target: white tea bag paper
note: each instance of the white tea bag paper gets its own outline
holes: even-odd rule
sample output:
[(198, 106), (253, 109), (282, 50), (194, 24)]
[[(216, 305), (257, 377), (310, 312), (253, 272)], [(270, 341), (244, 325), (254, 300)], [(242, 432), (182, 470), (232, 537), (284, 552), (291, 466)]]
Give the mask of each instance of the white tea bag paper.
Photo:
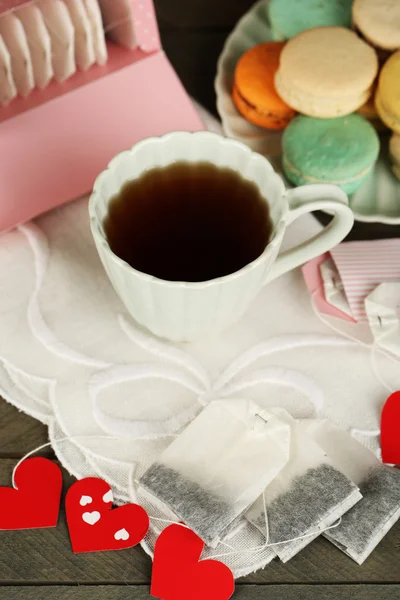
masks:
[[(334, 466), (326, 454), (310, 436), (300, 430), (296, 421), (284, 409), (271, 409), (274, 413), (291, 425), (291, 445), (289, 462), (265, 490), (264, 497), (259, 498), (246, 514), (246, 518), (262, 532), (277, 555), (283, 562), (287, 562), (318, 536), (328, 527), (332, 525), (362, 498), (358, 488), (343, 472)], [(264, 500), (267, 511), (267, 519), (264, 510)]]
[(400, 282), (387, 282), (379, 285), (365, 300), (365, 307), (370, 327), (376, 344), (380, 347), (392, 353), (400, 358)]
[(213, 400), (172, 443), (156, 462), (149, 468), (140, 481), (141, 489), (163, 504), (198, 535), (207, 545), (214, 547), (229, 530), (239, 516), (243, 514), (288, 462), (290, 447), (290, 427), (274, 415), (250, 400)]
[(363, 563), (390, 529), (400, 517), (400, 471), (383, 465), (376, 456), (346, 432), (334, 426), (327, 421), (310, 421), (308, 426), (305, 420), (303, 424), (313, 436), (315, 440), (328, 454), (336, 466), (344, 471), (353, 481), (359, 485), (363, 498), (356, 506), (343, 516), (341, 524), (336, 528), (324, 533), (325, 537), (359, 564)]
[(328, 303), (337, 308), (346, 314), (352, 316), (351, 310), (345, 294), (343, 283), (342, 283), (339, 272), (333, 260), (329, 259), (321, 264), (320, 271), (323, 282), (324, 292), (325, 297)]

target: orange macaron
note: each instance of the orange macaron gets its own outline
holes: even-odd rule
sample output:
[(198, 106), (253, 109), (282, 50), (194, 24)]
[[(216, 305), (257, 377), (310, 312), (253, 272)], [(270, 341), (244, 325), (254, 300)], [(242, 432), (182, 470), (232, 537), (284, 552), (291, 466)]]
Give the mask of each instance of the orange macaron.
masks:
[(247, 120), (260, 127), (277, 130), (284, 129), (295, 115), (295, 111), (282, 100), (276, 91), (274, 82), (275, 74), (279, 66), (280, 55), (285, 43), (281, 42), (266, 42), (253, 47), (243, 54), (236, 66), (233, 90), (233, 100), (238, 110)]

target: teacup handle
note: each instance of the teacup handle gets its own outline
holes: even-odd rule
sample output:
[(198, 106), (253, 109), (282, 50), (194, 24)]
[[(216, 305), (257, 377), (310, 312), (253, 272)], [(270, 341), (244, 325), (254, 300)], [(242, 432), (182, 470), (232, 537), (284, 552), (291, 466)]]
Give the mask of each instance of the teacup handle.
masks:
[(305, 213), (321, 210), (331, 211), (334, 215), (332, 220), (322, 231), (312, 238), (293, 248), (279, 255), (267, 275), (266, 283), (326, 252), (342, 241), (351, 230), (354, 222), (354, 216), (348, 205), (348, 199), (346, 193), (340, 188), (334, 185), (326, 184), (313, 184), (295, 188), (287, 191), (287, 198), (289, 205), (289, 210), (286, 220), (286, 225), (288, 225)]

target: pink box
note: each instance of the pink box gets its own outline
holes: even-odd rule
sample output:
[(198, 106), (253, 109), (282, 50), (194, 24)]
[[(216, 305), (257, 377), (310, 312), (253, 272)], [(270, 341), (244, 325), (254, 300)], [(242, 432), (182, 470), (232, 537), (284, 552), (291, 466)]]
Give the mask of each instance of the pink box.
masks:
[[(152, 0), (132, 0), (137, 48), (133, 51), (108, 42), (109, 59), (104, 67), (96, 66), (85, 72), (78, 72), (64, 83), (53, 82), (44, 90), (34, 90), (28, 98), (18, 97), (6, 107), (0, 107), (0, 231), (4, 231), (68, 201), (90, 192), (95, 179), (116, 153), (129, 148), (141, 139), (177, 130), (197, 131), (205, 128), (161, 47)], [(22, 5), (27, 0), (2, 0), (1, 9)]]

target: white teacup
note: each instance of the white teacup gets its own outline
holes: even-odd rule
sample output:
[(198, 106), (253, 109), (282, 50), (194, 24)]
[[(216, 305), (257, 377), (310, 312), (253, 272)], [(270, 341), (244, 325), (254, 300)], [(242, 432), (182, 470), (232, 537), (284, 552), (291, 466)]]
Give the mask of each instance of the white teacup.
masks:
[[(329, 250), (343, 239), (352, 227), (354, 218), (345, 193), (334, 185), (317, 184), (286, 190), (283, 182), (266, 159), (239, 142), (208, 132), (189, 133), (175, 132), (162, 137), (145, 139), (131, 149), (116, 156), (105, 171), (97, 178), (89, 205), (92, 232), (101, 260), (116, 291), (135, 320), (158, 336), (175, 341), (188, 341), (220, 331), (237, 321), (243, 314), (264, 285), (284, 273)], [(274, 229), (269, 244), (258, 258), (240, 270), (224, 277), (200, 283), (166, 281), (138, 271), (115, 255), (108, 244), (103, 225), (111, 199), (118, 193), (125, 182), (139, 177), (144, 171), (157, 166), (166, 166), (177, 161), (206, 161), (222, 167), (229, 167), (241, 173), (243, 177), (256, 183), (269, 207)], [(315, 210), (327, 210), (335, 214), (332, 222), (316, 237), (278, 256), (279, 251), (287, 226), (301, 215)]]

